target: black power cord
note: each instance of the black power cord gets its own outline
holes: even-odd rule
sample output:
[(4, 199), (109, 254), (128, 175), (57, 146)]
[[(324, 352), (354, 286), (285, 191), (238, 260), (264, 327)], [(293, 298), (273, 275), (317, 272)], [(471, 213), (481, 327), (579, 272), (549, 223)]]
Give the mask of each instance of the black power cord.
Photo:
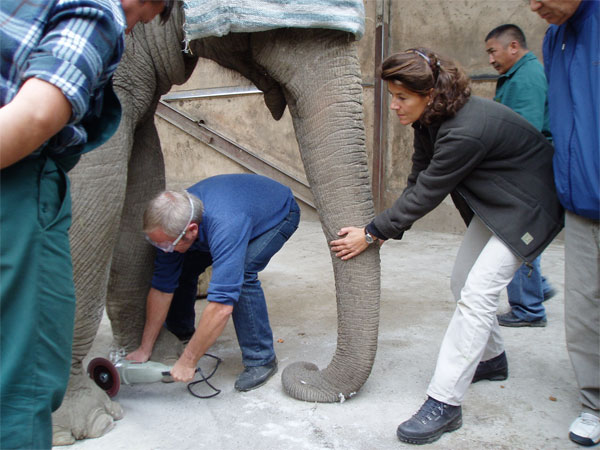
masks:
[[(205, 356), (212, 358), (216, 360), (216, 365), (208, 376), (205, 376), (199, 366), (196, 370), (200, 375), (203, 379), (189, 383), (187, 386), (188, 391), (195, 397), (205, 399), (215, 397), (222, 391), (215, 387), (208, 381), (216, 372), (219, 366), (222, 361), (222, 359), (218, 357), (211, 354), (205, 353), (204, 357)], [(198, 384), (204, 382), (215, 392), (209, 395), (200, 395), (195, 393), (192, 388)]]

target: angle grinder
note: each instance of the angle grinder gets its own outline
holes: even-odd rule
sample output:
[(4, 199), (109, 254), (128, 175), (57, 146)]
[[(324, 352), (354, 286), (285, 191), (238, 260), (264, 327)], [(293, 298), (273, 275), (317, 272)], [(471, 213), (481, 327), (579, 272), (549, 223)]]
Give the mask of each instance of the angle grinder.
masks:
[[(169, 381), (170, 371), (173, 367), (155, 361), (139, 362), (123, 359), (118, 360), (114, 365), (110, 360), (100, 357), (92, 359), (87, 368), (87, 372), (91, 379), (112, 398), (117, 394), (122, 384), (128, 385), (142, 383), (150, 383), (162, 381)], [(208, 354), (203, 355), (209, 357), (216, 359), (217, 363), (211, 373), (206, 378), (202, 373), (200, 367), (196, 368), (196, 372), (201, 374), (202, 379), (188, 384), (188, 389), (192, 395), (201, 398), (209, 398), (218, 394), (220, 390), (211, 385), (208, 381), (215, 373), (221, 361), (218, 357)], [(200, 382), (204, 382), (216, 392), (212, 395), (202, 396), (198, 395), (192, 391), (191, 387)]]
[(142, 383), (151, 383), (161, 381), (170, 374), (172, 367), (158, 362), (148, 361), (143, 363), (122, 359), (118, 361), (114, 364), (107, 359), (99, 357), (92, 360), (88, 366), (87, 371), (92, 380), (112, 398), (118, 393), (121, 383), (128, 385)]

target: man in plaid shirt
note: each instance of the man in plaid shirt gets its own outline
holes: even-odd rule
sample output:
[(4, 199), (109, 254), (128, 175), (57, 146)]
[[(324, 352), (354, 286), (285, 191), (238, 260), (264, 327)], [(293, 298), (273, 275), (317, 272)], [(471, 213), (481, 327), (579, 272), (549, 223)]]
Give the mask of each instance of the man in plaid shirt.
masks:
[(174, 0), (1, 0), (0, 9), (0, 268), (0, 448), (50, 448), (52, 441), (51, 412), (59, 407), (65, 392), (70, 370), (75, 300), (68, 232), (71, 221), (71, 207), (67, 171), (75, 165), (80, 155), (104, 143), (117, 130), (122, 110), (109, 82), (124, 51), (124, 34), (129, 32), (137, 22), (150, 22), (158, 13), (165, 22), (171, 11)]

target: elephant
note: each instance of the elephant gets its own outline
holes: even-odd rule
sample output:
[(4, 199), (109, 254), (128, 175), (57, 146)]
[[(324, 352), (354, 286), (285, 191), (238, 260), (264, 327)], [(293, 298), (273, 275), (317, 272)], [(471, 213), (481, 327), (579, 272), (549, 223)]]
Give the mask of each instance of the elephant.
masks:
[[(116, 345), (130, 351), (139, 345), (144, 324), (145, 302), (151, 279), (154, 250), (142, 237), (142, 215), (147, 202), (165, 187), (165, 168), (154, 116), (160, 97), (189, 78), (196, 64), (205, 58), (237, 71), (254, 83), (264, 94), (264, 100), (274, 119), (279, 120), (287, 106), (291, 114), (302, 160), (326, 241), (331, 241), (342, 226), (367, 224), (374, 215), (363, 118), (362, 89), (355, 37), (348, 32), (330, 29), (286, 28), (197, 39), (188, 43), (190, 52), (182, 52), (184, 12), (177, 7), (165, 25), (154, 22), (137, 26), (128, 38), (125, 54), (112, 82), (124, 109), (119, 130), (104, 146), (85, 155), (71, 173), (73, 212), (71, 238), (77, 305), (71, 375), (63, 404), (53, 415), (54, 445), (69, 445), (76, 440), (104, 435), (123, 414), (121, 408), (87, 377), (82, 362), (90, 349), (100, 324), (105, 305)], [(295, 362), (283, 369), (281, 378), (285, 392), (296, 399), (313, 402), (340, 402), (355, 395), (370, 375), (376, 353), (379, 321), (380, 265), (378, 246), (372, 246), (357, 258), (344, 262), (332, 255), (337, 307), (337, 347), (329, 365), (320, 371), (313, 363)], [(178, 339), (163, 329), (152, 356), (152, 360), (160, 360), (166, 353), (162, 351), (180, 345)]]

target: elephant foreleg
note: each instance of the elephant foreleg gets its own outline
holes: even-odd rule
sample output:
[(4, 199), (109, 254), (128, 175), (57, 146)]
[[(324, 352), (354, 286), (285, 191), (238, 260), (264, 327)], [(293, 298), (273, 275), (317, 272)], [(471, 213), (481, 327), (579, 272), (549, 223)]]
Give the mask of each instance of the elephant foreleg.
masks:
[(148, 201), (165, 187), (164, 162), (153, 116), (149, 115), (140, 125), (136, 131), (128, 170), (127, 187), (115, 250), (112, 258), (106, 306), (111, 323), (115, 344), (130, 352), (138, 346), (142, 334), (145, 316), (145, 301), (148, 291), (152, 274), (155, 251), (144, 239), (142, 228), (142, 216)]
[[(127, 188), (115, 250), (112, 259), (106, 304), (107, 313), (112, 325), (114, 344), (128, 353), (139, 346), (145, 322), (146, 300), (152, 276), (155, 250), (144, 238), (143, 229), (143, 214), (148, 202), (159, 192), (165, 189), (165, 172), (163, 155), (153, 116), (149, 115), (140, 125), (136, 131), (129, 165)], [(174, 362), (181, 349), (181, 344), (175, 336), (167, 332), (162, 332), (155, 345), (151, 359), (164, 362)]]

